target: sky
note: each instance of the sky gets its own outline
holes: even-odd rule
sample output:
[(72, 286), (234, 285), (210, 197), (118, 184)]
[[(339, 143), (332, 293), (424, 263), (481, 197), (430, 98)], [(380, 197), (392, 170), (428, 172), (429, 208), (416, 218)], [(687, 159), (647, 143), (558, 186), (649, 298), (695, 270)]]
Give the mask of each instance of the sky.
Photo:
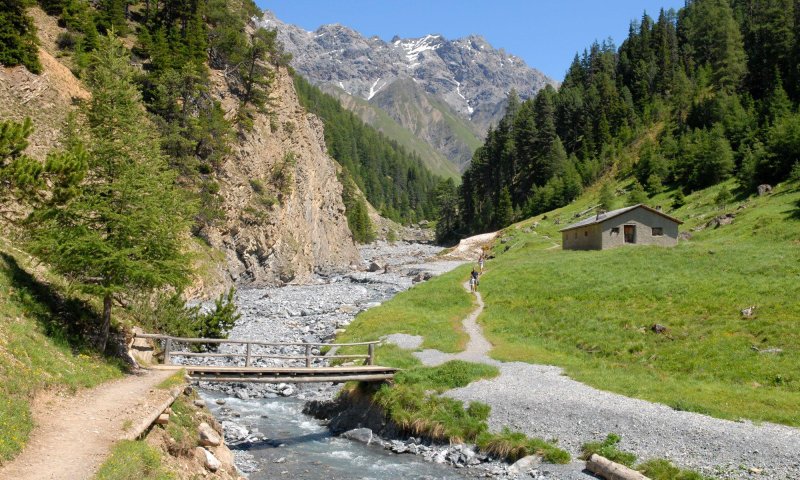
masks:
[(661, 8), (681, 8), (686, 0), (414, 0), (256, 0), (259, 7), (273, 11), (281, 21), (297, 25), (307, 30), (315, 30), (323, 24), (338, 23), (354, 29), (367, 37), (376, 35), (387, 41), (395, 35), (402, 37), (419, 37), (428, 34), (440, 34), (449, 39), (459, 38), (470, 34), (481, 34), (496, 48), (503, 48), (509, 53), (520, 57), (530, 66), (538, 69), (557, 81), (562, 80), (576, 52), (581, 52), (595, 40), (602, 41), (610, 37), (618, 47), (626, 37), (631, 20), (640, 19), (644, 11), (656, 18)]

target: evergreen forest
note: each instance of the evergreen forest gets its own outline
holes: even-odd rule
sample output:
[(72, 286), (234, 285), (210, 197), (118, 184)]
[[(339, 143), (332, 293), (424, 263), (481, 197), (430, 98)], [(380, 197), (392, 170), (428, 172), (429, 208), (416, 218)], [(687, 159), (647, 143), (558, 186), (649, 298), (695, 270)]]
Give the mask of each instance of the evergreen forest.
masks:
[(408, 152), (394, 141), (389, 139), (342, 106), (337, 99), (321, 91), (300, 76), (295, 74), (295, 86), (302, 105), (310, 112), (319, 116), (325, 124), (325, 139), (329, 152), (343, 167), (368, 200), (386, 217), (399, 222), (409, 223), (434, 217), (433, 191), (438, 180), (422, 163), (416, 153)]
[(631, 24), (628, 36), (618, 48), (610, 41), (597, 42), (575, 57), (559, 90), (548, 87), (523, 102), (511, 91), (505, 117), (488, 132), (484, 145), (476, 151), (459, 187), (448, 185), (437, 196), (448, 200), (443, 217), (459, 219), (440, 226), (438, 233), (441, 240), (504, 227), (515, 221), (562, 206), (576, 198), (583, 189), (613, 174), (619, 178), (633, 176), (637, 182), (628, 198), (641, 201), (668, 188), (676, 190), (675, 200), (679, 205), (682, 195), (736, 177), (743, 191), (750, 192), (763, 183), (774, 184), (788, 178), (800, 159), (800, 115), (796, 107), (800, 98), (800, 2), (794, 0), (690, 0), (680, 10), (662, 10), (655, 19), (647, 14)]

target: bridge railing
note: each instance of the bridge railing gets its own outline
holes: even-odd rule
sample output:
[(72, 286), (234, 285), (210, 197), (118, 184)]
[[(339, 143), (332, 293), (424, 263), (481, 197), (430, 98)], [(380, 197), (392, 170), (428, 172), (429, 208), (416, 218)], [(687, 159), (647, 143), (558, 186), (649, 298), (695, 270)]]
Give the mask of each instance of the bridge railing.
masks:
[[(364, 359), (367, 365), (375, 365), (375, 346), (381, 343), (381, 341), (350, 343), (277, 343), (248, 340), (241, 340), (177, 337), (159, 334), (135, 334), (135, 338), (143, 338), (164, 341), (164, 365), (172, 365), (172, 357), (245, 358), (245, 367), (251, 367), (253, 360), (265, 358), (287, 360), (305, 361), (305, 367), (312, 367), (313, 359)], [(196, 352), (176, 350), (178, 344), (210, 344), (245, 345), (245, 352)], [(360, 347), (367, 346), (367, 354), (355, 354), (343, 355), (333, 354), (329, 355), (313, 354), (314, 347), (328, 347), (337, 349), (341, 347)], [(268, 354), (255, 352), (255, 347), (304, 347), (305, 355)]]

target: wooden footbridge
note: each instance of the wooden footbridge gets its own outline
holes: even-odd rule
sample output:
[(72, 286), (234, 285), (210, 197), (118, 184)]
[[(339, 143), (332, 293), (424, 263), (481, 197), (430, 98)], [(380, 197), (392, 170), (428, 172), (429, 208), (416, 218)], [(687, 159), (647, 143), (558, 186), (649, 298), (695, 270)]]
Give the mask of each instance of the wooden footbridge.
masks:
[[(185, 338), (153, 334), (136, 334), (134, 338), (144, 338), (163, 342), (164, 368), (183, 368), (189, 377), (197, 381), (217, 382), (295, 383), (364, 381), (369, 382), (391, 380), (398, 369), (375, 365), (375, 348), (380, 342), (343, 343), (339, 344), (321, 343), (272, 343), (256, 341), (200, 338)], [(236, 365), (220, 366), (213, 366), (182, 364), (178, 365), (172, 360), (176, 357), (228, 358)], [(258, 359), (277, 359), (298, 365), (278, 367), (254, 366)], [(206, 348), (211, 345), (218, 347), (226, 344), (235, 347), (224, 352), (212, 351), (192, 351), (191, 345), (198, 345)], [(356, 365), (351, 362), (337, 366), (325, 366), (317, 359), (363, 361), (363, 365)], [(366, 348), (366, 354), (336, 354), (341, 347)], [(301, 350), (305, 354), (297, 355), (282, 353), (276, 354), (265, 351), (270, 349), (282, 352), (289, 350)], [(329, 348), (326, 355), (321, 354), (324, 348)]]

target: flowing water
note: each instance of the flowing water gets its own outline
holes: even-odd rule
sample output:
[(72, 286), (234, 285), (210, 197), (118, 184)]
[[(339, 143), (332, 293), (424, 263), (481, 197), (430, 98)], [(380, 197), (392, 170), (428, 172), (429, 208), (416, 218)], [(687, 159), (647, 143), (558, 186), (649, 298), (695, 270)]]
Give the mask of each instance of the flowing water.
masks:
[[(303, 401), (294, 398), (242, 399), (226, 397), (219, 392), (201, 392), (215, 416), (223, 421), (233, 416), (232, 420), (254, 432), (254, 436), (263, 438), (232, 447), (245, 470), (254, 470), (246, 474), (252, 480), (299, 479), (354, 480), (424, 479), (451, 480), (470, 478), (469, 471), (425, 461), (422, 457), (408, 454), (395, 454), (376, 445), (367, 445), (332, 435), (328, 429), (318, 421), (302, 413)], [(220, 407), (214, 401), (223, 397), (226, 403)]]
[[(335, 436), (320, 422), (302, 413), (305, 398), (316, 396), (319, 392), (311, 385), (290, 387), (259, 384), (244, 385), (216, 385), (217, 391), (202, 391), (209, 407), (226, 428), (226, 436), (232, 431), (239, 431), (248, 440), (237, 445), (235, 439), (228, 442), (236, 456), (237, 466), (253, 480), (276, 479), (323, 479), (327, 480), (374, 479), (460, 479), (474, 477), (476, 473), (426, 461), (423, 457), (409, 454), (396, 454), (377, 445), (368, 445)], [(230, 338), (246, 338), (278, 342), (317, 342), (329, 337), (336, 328), (346, 327), (358, 311), (375, 306), (411, 286), (413, 277), (422, 272), (435, 275), (452, 269), (463, 262), (455, 260), (445, 261), (434, 257), (441, 249), (437, 247), (399, 242), (395, 244), (378, 243), (361, 248), (366, 267), (375, 260), (389, 267), (371, 272), (355, 272), (332, 278), (319, 278), (316, 283), (278, 288), (242, 289), (237, 296), (237, 303), (242, 316), (230, 334)], [(215, 364), (220, 361), (215, 359), (205, 363)], [(224, 405), (216, 404), (217, 399), (225, 401)], [(249, 436), (242, 426), (250, 430)], [(286, 394), (288, 387), (293, 393)]]

